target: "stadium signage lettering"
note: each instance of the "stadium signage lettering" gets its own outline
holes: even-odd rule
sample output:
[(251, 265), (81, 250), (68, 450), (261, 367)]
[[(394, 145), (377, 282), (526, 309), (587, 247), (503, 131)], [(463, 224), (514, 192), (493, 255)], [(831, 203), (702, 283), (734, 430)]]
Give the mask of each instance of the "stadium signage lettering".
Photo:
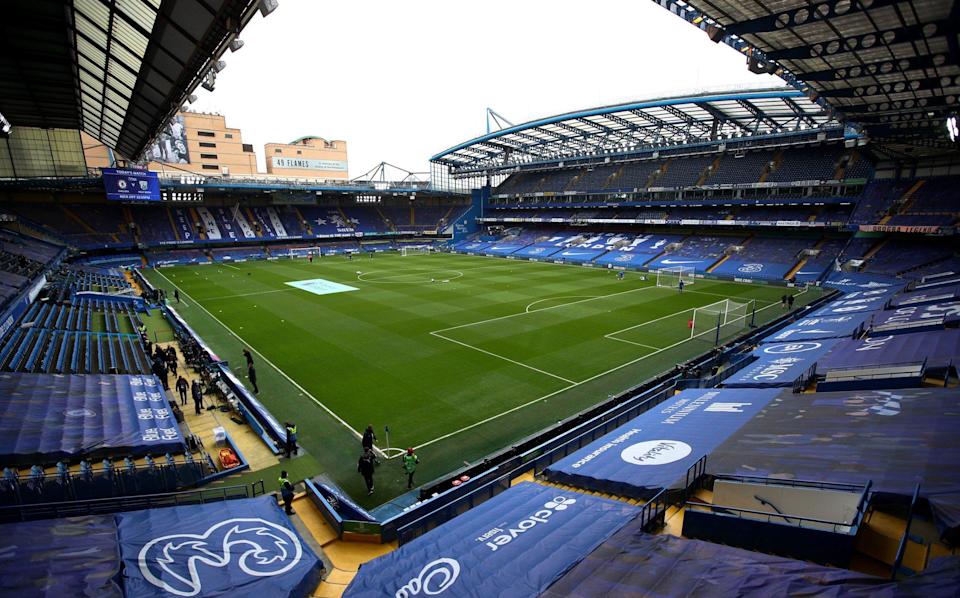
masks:
[(272, 157), (274, 168), (288, 168), (318, 170), (331, 171), (347, 171), (347, 161), (325, 160), (317, 160), (296, 158), (276, 157)]
[(679, 422), (685, 417), (716, 397), (720, 393), (716, 392), (708, 392), (678, 410), (662, 421), (662, 423), (671, 425)]
[(634, 428), (615, 438), (609, 442), (596, 449), (576, 462), (572, 464), (572, 468), (577, 469), (588, 463), (610, 449), (626, 441), (642, 431), (638, 428)]
[(422, 568), (418, 575), (409, 581), (395, 592), (395, 598), (405, 598), (422, 593), (426, 595), (436, 595), (445, 591), (455, 583), (459, 576), (461, 568), (459, 562), (451, 558), (443, 557), (430, 562)]
[(889, 336), (871, 338), (869, 337), (864, 339), (864, 344), (856, 349), (855, 350), (856, 352), (877, 350), (883, 349), (886, 343), (895, 337), (892, 335), (887, 335)]
[(504, 530), (498, 527), (492, 529), (478, 537), (477, 541), (485, 541), (485, 545), (495, 552), (501, 547), (509, 544), (521, 534), (539, 525), (546, 524), (551, 516), (557, 512), (563, 511), (578, 501), (560, 496), (544, 504), (544, 508), (536, 511), (528, 517), (523, 519)]

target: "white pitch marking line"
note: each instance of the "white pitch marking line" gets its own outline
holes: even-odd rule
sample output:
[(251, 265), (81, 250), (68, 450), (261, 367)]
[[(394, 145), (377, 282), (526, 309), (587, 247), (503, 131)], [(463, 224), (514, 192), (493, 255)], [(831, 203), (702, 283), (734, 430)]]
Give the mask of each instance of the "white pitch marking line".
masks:
[(234, 269), (239, 271), (241, 269), (235, 266), (233, 266), (229, 264), (223, 263), (218, 264), (223, 267), (233, 268)]
[(509, 358), (451, 338), (442, 335), (437, 332), (430, 332), (431, 335), (441, 339), (455, 343), (462, 346), (514, 364), (537, 372), (563, 381), (569, 384), (575, 384), (575, 382), (566, 378), (551, 373)]
[(530, 308), (540, 303), (557, 299), (570, 299), (585, 298), (592, 299), (597, 297), (595, 296), (589, 296), (584, 295), (580, 296), (564, 296), (550, 297), (542, 299), (537, 300), (527, 305), (524, 312), (528, 313), (532, 311), (541, 311), (539, 310), (531, 310)]
[(537, 313), (586, 302), (630, 293), (659, 288), (654, 286), (646, 286), (644, 287), (636, 288), (605, 295), (598, 296), (571, 302), (551, 306), (531, 312), (525, 311), (479, 321), (471, 322), (466, 324), (435, 330), (429, 334), (439, 333), (448, 331), (482, 324), (507, 319), (532, 313)]
[(207, 301), (237, 298), (252, 296), (275, 293), (292, 291), (293, 290), (300, 290), (295, 288), (287, 288), (283, 289), (279, 289), (247, 293), (229, 295), (209, 297), (203, 299)]
[[(666, 347), (661, 348), (653, 352), (605, 371), (586, 379), (527, 402), (464, 427), (421, 444), (415, 448), (420, 449), (489, 422), (538, 402), (543, 401), (571, 389), (648, 358), (686, 342), (692, 339), (687, 338)], [(757, 310), (758, 312), (769, 308), (777, 304), (773, 303)], [(670, 315), (677, 315), (692, 310), (688, 309)]]
[(655, 350), (659, 350), (661, 348), (653, 346), (624, 339), (609, 335), (604, 335), (607, 339), (621, 342)]
[[(232, 335), (248, 347), (294, 386), (302, 392), (314, 402), (359, 439), (362, 439), (362, 434), (351, 427), (348, 423), (326, 406), (303, 387), (268, 359), (254, 346), (246, 341), (198, 302), (194, 299), (194, 303), (209, 316)], [(185, 296), (190, 297), (183, 289), (181, 289), (161, 272), (155, 269), (156, 272), (169, 283), (180, 290), (181, 294)], [(382, 458), (386, 458), (382, 451), (375, 446), (374, 449)]]

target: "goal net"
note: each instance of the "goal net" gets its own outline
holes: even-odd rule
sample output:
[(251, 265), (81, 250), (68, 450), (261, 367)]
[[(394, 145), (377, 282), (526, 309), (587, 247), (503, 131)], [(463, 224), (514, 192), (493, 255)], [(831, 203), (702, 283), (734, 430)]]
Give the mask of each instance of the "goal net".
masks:
[(409, 247), (405, 246), (400, 248), (401, 256), (417, 255), (430, 253), (430, 248), (427, 246), (411, 246)]
[(656, 287), (677, 288), (680, 280), (683, 280), (684, 285), (695, 284), (694, 268), (687, 266), (672, 266), (674, 267), (661, 268), (657, 269)]
[(755, 302), (751, 300), (740, 302), (729, 299), (720, 301), (695, 309), (690, 324), (690, 338), (702, 340), (712, 344), (719, 344), (735, 336), (752, 324)]

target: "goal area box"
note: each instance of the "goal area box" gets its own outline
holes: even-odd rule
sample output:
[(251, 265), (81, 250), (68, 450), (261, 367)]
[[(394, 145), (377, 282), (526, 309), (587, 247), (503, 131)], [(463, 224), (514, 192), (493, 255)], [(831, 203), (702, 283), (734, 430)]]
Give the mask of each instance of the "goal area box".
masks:
[(687, 266), (672, 266), (674, 267), (660, 268), (656, 269), (656, 286), (667, 288), (678, 288), (681, 279), (685, 286), (696, 282), (694, 268)]

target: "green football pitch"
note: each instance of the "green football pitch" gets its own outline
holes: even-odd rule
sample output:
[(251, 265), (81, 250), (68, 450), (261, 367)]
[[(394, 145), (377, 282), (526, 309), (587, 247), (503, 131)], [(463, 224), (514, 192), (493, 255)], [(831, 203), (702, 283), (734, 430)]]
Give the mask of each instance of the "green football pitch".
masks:
[[(623, 281), (606, 269), (450, 254), (410, 255), (390, 253), (367, 257), (330, 256), (313, 261), (285, 259), (218, 265), (172, 267), (144, 272), (154, 285), (167, 289), (171, 304), (243, 380), (242, 348), (249, 347), (257, 361), (262, 401), (278, 419), (298, 422), (302, 444), (321, 467), (356, 497), (362, 483), (355, 470), (359, 447), (357, 432), (373, 424), (380, 449), (387, 449), (385, 427), (389, 427), (389, 447), (415, 446), (422, 462), (417, 479), (421, 484), (504, 447), (644, 381), (710, 348), (713, 332), (692, 339), (688, 325), (695, 308), (725, 300), (755, 305), (757, 325), (781, 315), (782, 288), (699, 279), (683, 291), (655, 286), (655, 275), (628, 273)], [(380, 503), (403, 491), (399, 465), (386, 459), (376, 495), (364, 504)], [(798, 296), (796, 308), (815, 298), (812, 290)], [(174, 287), (180, 290), (182, 304), (172, 301)]]

